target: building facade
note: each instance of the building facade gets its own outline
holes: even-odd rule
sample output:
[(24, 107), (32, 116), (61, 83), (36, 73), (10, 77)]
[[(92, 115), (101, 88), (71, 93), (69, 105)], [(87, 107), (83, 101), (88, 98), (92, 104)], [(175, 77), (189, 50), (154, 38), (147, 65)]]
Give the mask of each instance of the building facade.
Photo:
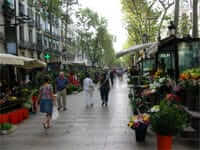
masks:
[[(45, 61), (49, 64), (68, 64), (77, 60), (82, 61), (85, 59), (84, 54), (80, 53), (75, 47), (75, 42), (76, 37), (75, 26), (66, 22), (60, 17), (58, 17), (53, 14), (49, 14), (45, 12), (40, 8), (33, 6), (30, 0), (0, 0), (0, 22), (6, 26), (0, 26), (0, 53), (6, 53), (38, 59)], [(46, 55), (51, 56), (47, 59), (44, 59)]]
[[(193, 19), (193, 0), (180, 0), (180, 17), (184, 15), (185, 14), (186, 14), (192, 22)], [(199, 21), (198, 20), (199, 30), (200, 28), (200, 1), (198, 4), (198, 19)], [(200, 35), (200, 30), (199, 33)]]

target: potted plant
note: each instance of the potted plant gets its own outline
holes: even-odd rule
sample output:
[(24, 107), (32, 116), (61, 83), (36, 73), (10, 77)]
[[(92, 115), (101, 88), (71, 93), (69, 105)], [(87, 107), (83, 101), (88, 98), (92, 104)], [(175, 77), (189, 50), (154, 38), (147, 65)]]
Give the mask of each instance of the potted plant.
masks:
[(159, 106), (156, 106), (157, 108), (153, 110), (150, 116), (150, 120), (152, 127), (153, 131), (157, 134), (157, 149), (160, 150), (171, 150), (172, 144), (172, 136), (174, 136), (181, 132), (183, 128), (185, 128), (187, 125), (187, 113), (184, 111), (179, 103), (177, 103), (176, 98), (171, 95), (168, 95), (165, 99), (161, 101)]
[(146, 134), (148, 125), (149, 125), (149, 115), (144, 113), (145, 114), (141, 114), (133, 116), (132, 115), (130, 122), (128, 124), (129, 127), (133, 129), (135, 129), (136, 141), (141, 142), (143, 142), (145, 139)]

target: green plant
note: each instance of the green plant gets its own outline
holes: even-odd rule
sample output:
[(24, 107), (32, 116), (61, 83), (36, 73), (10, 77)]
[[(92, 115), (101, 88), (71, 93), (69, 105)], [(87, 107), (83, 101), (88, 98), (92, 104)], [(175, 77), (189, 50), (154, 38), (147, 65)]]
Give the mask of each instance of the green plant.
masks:
[(187, 113), (178, 105), (166, 100), (162, 100), (159, 107), (160, 107), (159, 111), (152, 113), (150, 119), (153, 131), (159, 134), (160, 135), (166, 136), (170, 136), (175, 135), (182, 131), (183, 128), (187, 126), (187, 122), (188, 118)]
[(0, 124), (0, 130), (8, 130), (12, 128), (12, 124), (8, 123), (2, 123), (4, 124)]

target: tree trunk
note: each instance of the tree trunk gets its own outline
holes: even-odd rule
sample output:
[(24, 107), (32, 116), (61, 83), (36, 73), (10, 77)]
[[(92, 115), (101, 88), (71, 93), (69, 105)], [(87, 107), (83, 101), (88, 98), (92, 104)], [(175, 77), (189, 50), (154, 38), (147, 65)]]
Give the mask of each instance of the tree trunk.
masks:
[(193, 27), (192, 36), (193, 38), (197, 38), (198, 36), (198, 0), (193, 0)]
[(176, 28), (176, 34), (178, 30), (177, 31), (178, 27), (179, 21), (179, 12), (180, 0), (175, 0), (175, 9), (174, 20), (174, 24)]

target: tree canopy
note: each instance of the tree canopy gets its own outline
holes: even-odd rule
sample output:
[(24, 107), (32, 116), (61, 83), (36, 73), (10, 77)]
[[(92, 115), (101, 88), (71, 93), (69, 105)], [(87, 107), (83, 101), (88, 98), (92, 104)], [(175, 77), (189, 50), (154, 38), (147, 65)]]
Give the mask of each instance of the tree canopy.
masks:
[(77, 23), (78, 30), (77, 31), (79, 39), (78, 42), (79, 48), (88, 58), (93, 66), (96, 65), (102, 66), (112, 64), (113, 61), (114, 63), (114, 55), (113, 40), (113, 36), (109, 34), (108, 30), (107, 29), (107, 22), (105, 18), (101, 17), (95, 12), (88, 8), (83, 8), (85, 9), (80, 9), (77, 15), (78, 20)]

